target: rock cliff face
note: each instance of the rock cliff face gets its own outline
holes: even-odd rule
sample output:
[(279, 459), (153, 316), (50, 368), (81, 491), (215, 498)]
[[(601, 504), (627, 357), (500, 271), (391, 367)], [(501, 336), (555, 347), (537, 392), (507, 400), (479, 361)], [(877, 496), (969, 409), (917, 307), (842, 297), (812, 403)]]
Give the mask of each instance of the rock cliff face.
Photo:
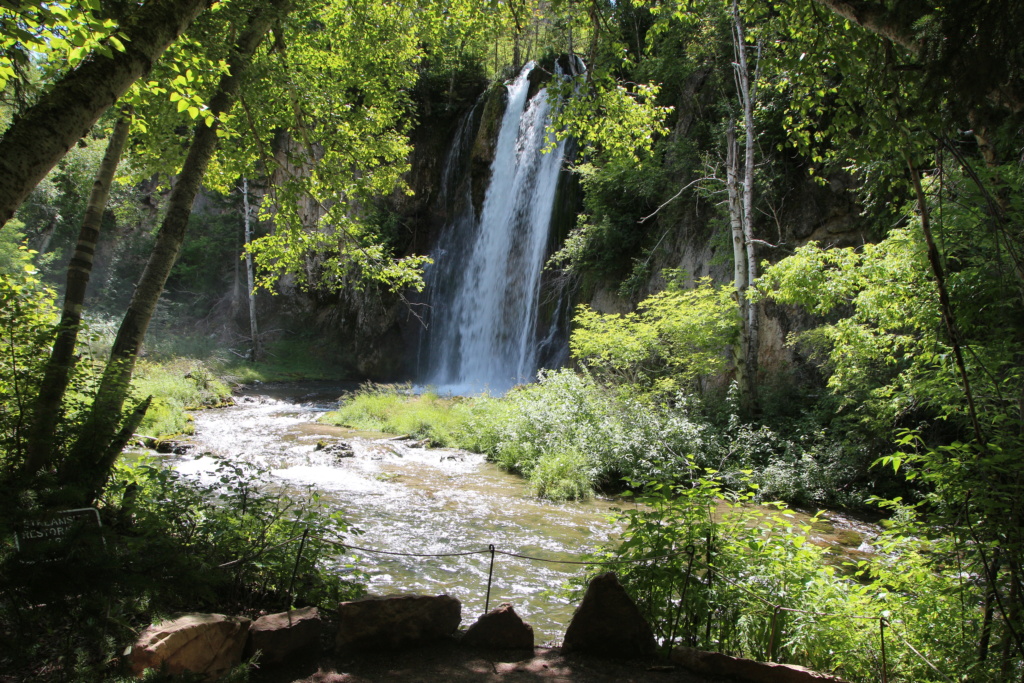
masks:
[[(419, 123), (412, 135), (414, 148), (406, 181), (413, 194), (397, 193), (383, 207), (397, 226), (395, 244), (398, 254), (431, 253), (446, 225), (465, 208), (460, 197), (469, 196), (473, 212), (479, 217), (488, 186), (497, 137), (507, 100), (504, 86), (468, 79), (446, 93), (425, 88), (419, 93), (421, 104)], [(654, 219), (637, 225), (646, 274), (623, 296), (619, 281), (602, 274), (569, 280), (555, 270), (545, 270), (540, 295), (538, 328), (563, 330), (539, 351), (539, 365), (552, 366), (567, 362), (566, 331), (576, 304), (584, 301), (600, 312), (624, 312), (632, 309), (641, 298), (665, 287), (663, 268), (681, 269), (691, 281), (708, 275), (721, 284), (731, 280), (731, 249), (724, 238), (725, 220), (713, 200), (686, 196), (665, 206)], [(374, 380), (416, 379), (421, 353), (425, 298), (414, 293), (401, 297), (377, 290), (315, 296), (307, 304), (321, 330), (331, 330), (353, 361), (353, 372)], [(784, 168), (784, 179), (778, 180), (767, 210), (759, 212), (755, 224), (759, 239), (758, 258), (774, 262), (810, 240), (843, 247), (863, 243), (867, 238), (858, 217), (860, 210), (854, 197), (855, 180), (839, 174), (823, 184), (811, 181), (802, 170), (802, 161), (791, 156), (774, 162)], [(801, 358), (784, 344), (787, 334), (811, 323), (795, 311), (766, 304), (761, 317), (760, 366), (765, 374), (801, 373)], [(695, 130), (708, 127), (718, 92), (712, 85), (708, 69), (699, 69), (690, 75), (681, 90), (670, 129), (673, 139), (693, 138)], [(561, 176), (548, 247), (549, 255), (561, 246), (583, 207), (579, 182), (567, 172)], [(543, 86), (540, 74), (554, 70), (546, 67), (530, 78), (532, 92)], [(623, 271), (628, 271), (637, 254), (622, 253)], [(449, 153), (457, 136), (464, 138), (457, 156)], [(693, 179), (679, 174), (675, 187), (684, 186)], [(669, 154), (665, 161), (666, 169), (680, 165)], [(567, 166), (576, 155), (572, 144), (566, 153)]]
[[(392, 247), (398, 256), (429, 253), (454, 206), (445, 206), (442, 195), (445, 176), (445, 157), (462, 121), (469, 116), (473, 129), (485, 127), (484, 117), (496, 115), (499, 122), (503, 105), (498, 87), (489, 89), (486, 79), (469, 74), (449, 82), (424, 81), (416, 94), (418, 104), (417, 123), (410, 136), (413, 147), (405, 180), (409, 192), (397, 191), (375, 208), (393, 225)], [(415, 363), (420, 323), (420, 305), (414, 293), (397, 294), (371, 286), (359, 289), (348, 286), (335, 292), (319, 289), (300, 291), (282, 282), (283, 296), (274, 313), (295, 322), (295, 326), (309, 329), (336, 349), (352, 378), (388, 381), (407, 380)], [(492, 135), (486, 134), (473, 147), (474, 166), (487, 170), (493, 145)], [(484, 173), (473, 173), (474, 191), (482, 199), (488, 179)]]
[[(399, 254), (437, 252), (440, 237), (465, 214), (481, 219), (495, 159), (498, 136), (507, 106), (508, 93), (503, 83), (493, 83), (489, 87), (465, 88), (463, 97), (456, 104), (422, 108), (420, 123), (412, 135), (414, 147), (406, 180), (413, 194), (397, 194), (389, 198), (383, 210), (392, 214), (403, 230), (397, 243)], [(404, 300), (375, 291), (369, 304), (374, 311), (363, 310), (364, 301), (355, 301), (350, 293), (338, 295), (325, 306), (318, 304), (317, 321), (331, 330), (341, 326), (354, 333), (349, 343), (359, 372), (375, 380), (421, 378), (424, 368), (420, 353), (425, 343), (424, 329), (428, 321), (429, 294), (407, 293)], [(542, 278), (538, 300), (538, 330), (539, 364), (547, 366), (559, 365), (566, 359), (567, 300), (561, 296), (565, 283), (555, 274), (545, 274)], [(575, 223), (580, 197), (578, 184), (568, 170), (559, 174), (547, 254), (555, 250)], [(549, 64), (530, 73), (528, 97), (536, 94), (546, 83), (555, 65)], [(434, 270), (459, 266), (468, 253), (448, 253), (449, 264), (433, 266)], [(429, 92), (423, 94), (427, 104), (434, 98)], [(553, 329), (561, 330), (561, 335), (549, 333)]]
[[(638, 214), (636, 229), (645, 235), (637, 240), (646, 248), (631, 258), (642, 261), (644, 276), (623, 294), (620, 280), (585, 278), (575, 298), (602, 313), (622, 313), (632, 310), (641, 299), (666, 287), (662, 272), (666, 268), (681, 271), (689, 282), (706, 276), (723, 285), (732, 281), (732, 252), (728, 232), (728, 219), (714, 197), (702, 197), (691, 191), (672, 201), (677, 188), (687, 186), (704, 172), (676, 157), (685, 153), (714, 159), (723, 154), (707, 131), (718, 124), (716, 117), (720, 117), (722, 90), (715, 85), (711, 67), (701, 67), (692, 72), (683, 84), (668, 123), (671, 133), (662, 165), (671, 180), (670, 187), (653, 205), (661, 207), (653, 218), (642, 223)], [(839, 173), (820, 183), (808, 175), (806, 162), (791, 151), (774, 152), (771, 144), (760, 145), (758, 164), (769, 165), (767, 187), (757, 189), (764, 194), (764, 208), (755, 208), (755, 233), (764, 242), (757, 247), (757, 261), (776, 262), (811, 240), (837, 247), (861, 245), (870, 239), (856, 197), (857, 182), (851, 175)], [(767, 303), (763, 305), (760, 319), (759, 366), (763, 379), (787, 381), (816, 381), (816, 371), (794, 350), (785, 345), (788, 333), (808, 328), (815, 322), (799, 310)], [(781, 139), (781, 130), (766, 130), (763, 134)], [(628, 272), (628, 263), (621, 270)]]
[[(663, 237), (660, 247), (650, 255), (649, 275), (632, 296), (620, 296), (618, 282), (600, 282), (589, 291), (583, 291), (576, 297), (602, 313), (621, 313), (631, 310), (641, 298), (665, 288), (666, 282), (660, 274), (664, 268), (677, 269), (686, 274), (689, 281), (708, 276), (720, 284), (732, 281), (731, 245), (720, 237), (723, 218), (715, 214), (714, 206), (682, 204), (669, 207), (659, 218), (657, 228)], [(806, 179), (790, 185), (775, 215), (760, 215), (756, 224), (757, 237), (766, 243), (758, 247), (758, 261), (776, 262), (798, 247), (813, 241), (837, 248), (864, 244), (869, 238), (860, 219), (860, 209), (854, 197), (855, 183), (849, 176), (839, 176), (822, 185)], [(799, 353), (785, 345), (788, 333), (809, 328), (815, 322), (803, 311), (766, 302), (761, 309), (759, 347), (759, 364), (762, 375), (788, 381), (813, 373)], [(799, 377), (784, 377), (795, 372)]]

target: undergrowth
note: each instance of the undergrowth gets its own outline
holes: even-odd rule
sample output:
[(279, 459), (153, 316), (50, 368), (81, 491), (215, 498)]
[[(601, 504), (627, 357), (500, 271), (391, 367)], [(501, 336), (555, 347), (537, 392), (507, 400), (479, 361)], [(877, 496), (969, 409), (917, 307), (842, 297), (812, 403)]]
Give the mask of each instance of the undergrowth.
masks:
[(863, 505), (868, 484), (857, 465), (858, 444), (832, 439), (813, 417), (787, 423), (784, 429), (746, 423), (737, 418), (734, 396), (716, 414), (697, 398), (678, 394), (671, 402), (607, 387), (585, 374), (567, 370), (541, 372), (537, 383), (518, 386), (502, 397), (441, 397), (430, 391), (417, 395), (406, 385), (370, 385), (341, 399), (339, 409), (321, 418), (330, 424), (411, 435), (441, 446), (459, 447), (483, 453), (506, 469), (528, 478), (536, 494), (553, 499), (585, 499), (597, 491), (622, 490), (624, 478), (641, 481), (661, 478), (687, 480), (694, 476), (693, 466), (713, 468), (729, 481), (740, 481), (744, 470), (755, 469), (764, 500), (784, 499), (796, 504)]
[(231, 389), (202, 361), (186, 358), (182, 358), (163, 363), (144, 361), (138, 363), (133, 380), (133, 388), (139, 396), (153, 396), (154, 400), (140, 426), (138, 433), (155, 438), (179, 434), (190, 434), (192, 430), (191, 421), (185, 410), (219, 406), (231, 400)]
[(920, 523), (913, 508), (896, 507), (888, 530), (874, 541), (874, 553), (860, 560), (826, 561), (829, 549), (811, 534), (815, 519), (800, 524), (784, 506), (758, 507), (747, 505), (758, 497), (756, 483), (728, 483), (716, 472), (706, 470), (687, 484), (658, 481), (634, 482), (645, 493), (638, 498), (639, 505), (619, 511), (619, 521), (626, 527), (619, 542), (595, 559), (616, 561), (616, 575), (638, 603), (664, 648), (680, 645), (754, 659), (804, 665), (821, 672), (832, 672), (847, 680), (916, 683), (953, 680), (998, 680), (997, 664), (964, 657), (982, 629), (983, 611), (971, 607), (982, 603), (982, 587), (962, 577), (957, 565), (961, 551)]
[[(268, 344), (259, 362), (251, 362), (212, 335), (193, 333), (174, 333), (166, 323), (146, 346), (145, 357), (138, 361), (132, 383), (134, 393), (140, 398), (152, 395), (154, 399), (137, 432), (141, 436), (156, 439), (192, 433), (192, 423), (187, 411), (223, 405), (230, 401), (232, 386), (267, 382), (336, 379), (346, 376), (348, 369), (329, 345), (299, 337), (285, 337)], [(117, 331), (117, 322), (111, 318), (92, 316), (87, 321), (87, 330), (82, 336), (81, 353), (84, 358), (98, 368), (105, 362)]]
[[(332, 608), (338, 602), (363, 595), (360, 572), (349, 565), (342, 571), (341, 549), (331, 543), (351, 532), (339, 512), (331, 513), (315, 491), (285, 498), (264, 487), (268, 474), (221, 460), (208, 484), (187, 479), (157, 461), (143, 459), (118, 463), (97, 506), (102, 522), (102, 545), (77, 551), (72, 560), (33, 564), (30, 572), (18, 559), (10, 532), (0, 535), (0, 636), (7, 645), (0, 654), (0, 672), (14, 672), (17, 680), (110, 681), (121, 676), (121, 651), (145, 625), (180, 612), (215, 612), (252, 615), (306, 605)], [(13, 521), (0, 514), (0, 527), (6, 532), (13, 528)]]

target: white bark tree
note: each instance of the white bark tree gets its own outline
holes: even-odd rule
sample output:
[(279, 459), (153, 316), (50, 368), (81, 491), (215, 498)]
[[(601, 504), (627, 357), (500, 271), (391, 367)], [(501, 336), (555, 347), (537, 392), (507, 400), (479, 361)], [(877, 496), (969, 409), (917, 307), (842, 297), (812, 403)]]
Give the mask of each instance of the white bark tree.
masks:
[(253, 256), (248, 247), (252, 241), (252, 218), (249, 197), (248, 180), (243, 176), (243, 202), (245, 233), (244, 235), (247, 278), (247, 285), (248, 305), (252, 345), (250, 353), (250, 361), (257, 361), (261, 354), (260, 341), (256, 312), (256, 303)]
[(741, 409), (745, 412), (751, 411), (757, 403), (757, 386), (759, 331), (759, 306), (749, 301), (747, 291), (757, 277), (756, 245), (753, 229), (753, 204), (755, 161), (755, 130), (753, 114), (756, 98), (762, 44), (758, 40), (752, 75), (747, 54), (746, 32), (737, 0), (732, 0), (734, 61), (733, 65), (736, 88), (743, 119), (744, 143), (742, 162), (737, 138), (735, 121), (730, 121), (727, 131), (727, 172), (728, 207), (732, 232), (734, 263), (734, 280), (741, 321), (741, 334), (734, 355), (740, 394)]

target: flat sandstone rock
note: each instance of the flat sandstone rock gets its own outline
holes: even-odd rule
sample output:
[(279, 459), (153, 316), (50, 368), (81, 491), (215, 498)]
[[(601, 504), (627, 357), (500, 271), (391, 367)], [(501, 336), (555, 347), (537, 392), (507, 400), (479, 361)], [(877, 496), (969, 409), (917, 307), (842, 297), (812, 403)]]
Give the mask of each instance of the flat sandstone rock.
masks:
[(247, 658), (260, 651), (260, 663), (278, 663), (284, 661), (294, 653), (318, 649), (323, 623), (316, 607), (306, 607), (281, 613), (266, 615), (259, 618), (249, 628), (249, 639), (245, 649)]
[(188, 671), (213, 677), (219, 676), (241, 662), (251, 620), (244, 617), (230, 617), (220, 614), (186, 614), (173, 620), (148, 626), (140, 635), (131, 651), (130, 662), (133, 673), (138, 676), (147, 668), (164, 669), (171, 674), (179, 674)]
[(452, 637), (461, 621), (461, 603), (456, 599), (446, 595), (430, 596), (404, 595), (402, 596), (376, 597), (341, 603), (338, 610), (340, 621), (336, 643), (337, 649), (376, 650), (397, 649)]
[(846, 683), (842, 679), (829, 675), (816, 672), (801, 666), (749, 660), (680, 646), (673, 649), (671, 656), (672, 662), (696, 673), (707, 675), (728, 677), (734, 680), (750, 683)]
[(511, 604), (505, 603), (484, 615), (469, 627), (462, 639), (462, 644), (471, 647), (502, 649), (532, 649), (534, 645), (534, 637), (533, 628), (522, 620), (514, 610)]

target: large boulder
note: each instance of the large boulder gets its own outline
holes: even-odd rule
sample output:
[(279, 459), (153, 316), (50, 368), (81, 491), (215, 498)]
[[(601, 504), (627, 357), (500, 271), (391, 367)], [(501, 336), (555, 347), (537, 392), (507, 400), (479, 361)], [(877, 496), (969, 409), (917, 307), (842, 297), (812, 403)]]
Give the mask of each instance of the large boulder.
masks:
[(759, 662), (681, 646), (673, 649), (671, 656), (672, 662), (699, 674), (726, 677), (747, 683), (845, 683), (842, 679), (829, 675), (820, 673), (795, 665)]
[(296, 652), (316, 649), (319, 645), (323, 624), (316, 607), (306, 607), (299, 609), (259, 617), (249, 628), (249, 639), (244, 652), (247, 658), (260, 651), (260, 663), (280, 663)]
[(580, 652), (604, 657), (621, 658), (643, 657), (655, 654), (657, 645), (650, 626), (612, 571), (596, 577), (592, 580), (566, 631), (562, 646), (564, 652)]
[(230, 617), (220, 614), (186, 614), (173, 620), (152, 625), (143, 631), (132, 648), (129, 660), (133, 673), (140, 676), (146, 668), (163, 669), (172, 674), (179, 674), (188, 671), (214, 678), (223, 674), (241, 662), (251, 620), (243, 617)]
[(534, 635), (532, 627), (521, 619), (515, 612), (511, 604), (506, 603), (479, 618), (465, 633), (461, 641), (465, 646), (500, 649), (532, 649), (534, 645)]
[(456, 599), (447, 595), (431, 596), (401, 595), (403, 596), (375, 597), (341, 603), (339, 607), (340, 621), (336, 644), (339, 649), (354, 649), (371, 650), (396, 649), (451, 637), (461, 621), (461, 603)]

